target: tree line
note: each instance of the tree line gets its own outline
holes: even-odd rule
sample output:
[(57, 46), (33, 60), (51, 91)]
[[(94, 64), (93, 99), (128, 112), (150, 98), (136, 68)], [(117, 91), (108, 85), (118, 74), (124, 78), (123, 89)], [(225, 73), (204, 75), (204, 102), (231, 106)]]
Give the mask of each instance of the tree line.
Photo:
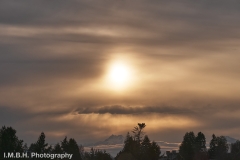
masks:
[(235, 143), (229, 144), (224, 136), (217, 136), (213, 133), (212, 138), (209, 145), (209, 147), (207, 150), (206, 144), (206, 140), (205, 135), (201, 132), (200, 132), (196, 135), (192, 132), (187, 132), (184, 136), (181, 144), (179, 147), (179, 152), (178, 159), (185, 160), (236, 160), (240, 160), (240, 142), (238, 139)]
[[(73, 154), (72, 159), (73, 160), (112, 160), (112, 158), (109, 153), (106, 153), (106, 151), (98, 150), (91, 148), (90, 152), (85, 152), (83, 146), (78, 146), (78, 145), (74, 138), (69, 139), (66, 137), (59, 143), (53, 146), (47, 144), (45, 140), (46, 136), (45, 136), (44, 132), (41, 133), (38, 139), (35, 143), (30, 144), (29, 148), (26, 143), (24, 145), (23, 140), (19, 139), (16, 135), (16, 130), (11, 127), (7, 127), (3, 126), (0, 130), (0, 159), (3, 160), (4, 158), (4, 153), (11, 152), (17, 153), (18, 152), (22, 153), (26, 152), (30, 153), (32, 152), (40, 154), (42, 153), (55, 154), (62, 154), (66, 153), (69, 154)], [(44, 160), (48, 158), (46, 158), (41, 158), (41, 160)], [(8, 158), (10, 160), (15, 158)], [(21, 157), (17, 159), (21, 160)]]
[[(52, 146), (47, 144), (45, 140), (45, 136), (44, 132), (42, 132), (35, 143), (33, 143), (28, 147), (26, 143), (25, 143), (16, 136), (16, 130), (11, 127), (3, 126), (0, 130), (0, 159), (3, 160), (4, 152), (33, 152), (38, 153), (61, 154), (67, 153), (69, 154), (73, 154), (72, 160), (113, 160), (111, 159), (119, 160), (150, 160), (169, 159), (161, 153), (161, 149), (159, 145), (155, 142), (150, 140), (150, 139), (143, 131), (146, 126), (146, 123), (138, 123), (138, 125), (134, 127), (130, 135), (129, 131), (127, 134), (124, 142), (123, 149), (119, 152), (115, 158), (111, 157), (110, 154), (103, 150), (97, 150), (93, 148), (88, 152), (84, 151), (84, 147), (78, 145), (74, 138), (69, 138), (65, 137), (62, 141)], [(229, 145), (225, 137), (223, 136), (217, 136), (213, 133), (208, 149), (206, 146), (206, 139), (204, 134), (200, 132), (196, 135), (192, 132), (188, 132), (184, 135), (182, 143), (179, 146), (179, 151), (176, 156), (174, 160), (240, 160), (240, 141), (236, 141), (235, 143)], [(229, 147), (231, 148), (229, 153)]]

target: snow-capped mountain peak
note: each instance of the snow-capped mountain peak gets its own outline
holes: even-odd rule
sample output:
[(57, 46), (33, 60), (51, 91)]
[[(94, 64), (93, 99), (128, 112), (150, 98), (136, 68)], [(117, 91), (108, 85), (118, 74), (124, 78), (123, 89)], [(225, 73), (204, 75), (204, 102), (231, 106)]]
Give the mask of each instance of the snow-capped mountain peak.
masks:
[(237, 139), (227, 136), (225, 136), (226, 139), (229, 144), (234, 143), (238, 140)]
[(124, 137), (121, 135), (112, 135), (103, 141), (98, 142), (94, 145), (109, 145), (122, 144), (124, 141)]

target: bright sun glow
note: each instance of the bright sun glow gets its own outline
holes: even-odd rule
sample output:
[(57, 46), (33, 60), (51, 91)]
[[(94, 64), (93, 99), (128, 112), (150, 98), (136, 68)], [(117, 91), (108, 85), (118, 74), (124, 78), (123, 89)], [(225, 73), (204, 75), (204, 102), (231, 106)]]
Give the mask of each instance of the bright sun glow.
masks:
[(125, 88), (129, 83), (131, 78), (131, 72), (130, 67), (125, 64), (120, 62), (116, 62), (111, 65), (110, 66), (107, 79), (109, 80), (107, 81), (111, 83), (111, 87), (115, 88), (113, 89), (119, 89), (117, 90)]

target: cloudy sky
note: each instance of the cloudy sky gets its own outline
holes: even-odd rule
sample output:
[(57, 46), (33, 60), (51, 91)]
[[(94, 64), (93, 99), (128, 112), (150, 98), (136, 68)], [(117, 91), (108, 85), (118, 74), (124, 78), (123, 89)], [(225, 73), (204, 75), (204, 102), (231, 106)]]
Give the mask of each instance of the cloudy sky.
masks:
[(227, 0), (204, 0), (196, 2), (191, 1), (127, 0), (85, 0), (77, 1), (53, 0), (31, 1), (33, 0), (17, 1), (6, 0), (1, 2), (0, 11), (0, 125), (11, 126), (17, 130), (17, 135), (28, 143), (36, 141), (41, 131), (45, 132), (48, 142), (55, 143), (63, 139), (65, 135), (75, 138), (80, 143), (92, 142), (104, 139), (112, 134), (120, 134), (124, 135), (140, 122), (145, 122), (147, 126), (145, 131), (149, 135), (151, 140), (173, 142), (180, 142), (187, 131), (202, 131), (210, 141), (211, 134), (226, 135), (239, 139), (240, 121), (240, 29), (240, 1)]

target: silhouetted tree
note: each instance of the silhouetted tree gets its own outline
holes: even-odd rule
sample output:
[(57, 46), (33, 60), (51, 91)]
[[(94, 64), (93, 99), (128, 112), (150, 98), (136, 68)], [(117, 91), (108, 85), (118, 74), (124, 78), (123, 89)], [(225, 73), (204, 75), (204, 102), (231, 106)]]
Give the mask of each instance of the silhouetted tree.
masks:
[(133, 160), (147, 160), (145, 159), (152, 160), (158, 160), (160, 156), (161, 150), (160, 152), (160, 148), (157, 143), (153, 142), (151, 142), (147, 135), (145, 136), (143, 140), (142, 141), (143, 130), (146, 125), (144, 124), (146, 123), (138, 123), (138, 126), (134, 127), (133, 132), (133, 136), (131, 136), (128, 132), (124, 142), (124, 146), (122, 150), (117, 155), (115, 159), (118, 160), (126, 159)]
[(115, 159), (118, 160), (136, 160), (130, 152), (123, 152), (121, 150)]
[(29, 148), (29, 151), (34, 152), (35, 152), (36, 144), (34, 143), (32, 143)]
[(132, 132), (134, 135), (133, 137), (135, 138), (133, 139), (137, 141), (140, 142), (142, 137), (144, 134), (143, 130), (146, 126), (145, 123), (138, 123), (138, 126), (135, 126)]
[(187, 132), (184, 137), (182, 142), (179, 148), (179, 159), (190, 160), (206, 160), (208, 159), (208, 155), (206, 147), (206, 140), (205, 135), (201, 132), (198, 133), (196, 137), (194, 133), (195, 132)]
[(225, 137), (224, 136), (216, 137), (213, 133), (212, 138), (212, 139), (210, 143), (209, 154), (209, 158), (212, 159), (217, 159), (219, 160), (226, 159), (229, 147), (227, 143), (227, 141)]
[(23, 152), (24, 150), (23, 144), (23, 140), (19, 140), (17, 136), (16, 135), (16, 130), (11, 127), (7, 127), (3, 126), (0, 131), (0, 157), (2, 160), (4, 156), (4, 152)]
[(131, 135), (128, 133), (130, 132), (128, 132), (125, 139), (124, 143), (124, 147), (123, 147), (122, 151), (120, 151), (117, 155), (115, 159), (123, 159), (127, 157), (129, 157), (126, 159), (136, 159), (133, 157), (137, 157), (139, 155), (139, 151), (140, 145), (137, 141), (135, 141)]
[(145, 136), (141, 144), (140, 151), (140, 158), (143, 159), (150, 159), (149, 154), (150, 156), (151, 143), (148, 137), (149, 136)]
[(216, 138), (215, 134), (212, 135), (212, 140), (210, 142), (210, 147), (208, 152), (209, 154), (209, 158), (212, 159), (216, 157), (216, 153), (217, 141), (217, 136)]
[(85, 152), (83, 160), (112, 160), (112, 158), (108, 152), (107, 154), (105, 150), (101, 151), (103, 150), (96, 150), (93, 148), (91, 148), (90, 152)]
[(184, 137), (182, 142), (179, 148), (179, 154), (181, 158), (181, 159), (188, 160), (193, 160), (194, 156), (194, 154), (195, 148), (194, 150), (195, 144), (195, 137), (194, 132), (187, 132)]
[(95, 152), (95, 159), (98, 160), (112, 160), (112, 156), (111, 158), (110, 154), (106, 153), (105, 149), (104, 151), (98, 150), (96, 151)]
[(205, 159), (207, 160), (208, 159), (208, 155), (206, 147), (206, 140), (205, 135), (201, 132), (199, 132), (195, 139), (194, 150), (194, 160), (205, 160)]
[[(160, 156), (161, 152), (160, 147), (157, 143), (153, 141), (152, 144), (151, 142), (149, 148), (145, 148), (148, 150), (144, 152), (146, 152), (148, 156), (148, 158), (146, 159), (153, 160), (158, 160)], [(146, 160), (142, 158), (140, 158), (143, 160)]]
[[(63, 154), (62, 148), (61, 147), (59, 143), (57, 143), (52, 150), (52, 153), (55, 154)], [(57, 160), (59, 159), (61, 158), (57, 158)]]
[(45, 136), (44, 132), (42, 132), (39, 137), (36, 143), (31, 144), (30, 148), (32, 152), (41, 153), (46, 153), (47, 151), (46, 147), (48, 146), (48, 143), (45, 143)]
[(79, 147), (79, 149), (80, 155), (83, 160), (84, 157), (84, 148), (81, 144)]
[(67, 137), (65, 137), (63, 141), (61, 143), (62, 152), (64, 153), (73, 154), (72, 160), (81, 160), (82, 158), (79, 151), (79, 148), (76, 141), (72, 138), (70, 138), (68, 142)]
[(201, 132), (199, 132), (195, 139), (195, 148), (194, 146), (195, 152), (205, 152), (206, 150), (206, 140), (205, 135)]
[[(92, 148), (90, 152), (84, 152), (84, 150), (83, 146), (78, 146), (76, 141), (72, 138), (68, 140), (66, 136), (61, 143), (61, 144), (57, 143), (54, 147), (47, 145), (49, 144), (45, 142), (45, 134), (42, 132), (39, 137), (36, 143), (32, 143), (28, 149), (27, 143), (23, 147), (23, 141), (18, 139), (16, 135), (16, 130), (15, 130), (11, 127), (7, 127), (3, 126), (0, 130), (0, 160), (4, 160), (4, 152), (8, 152), (12, 153), (17, 152), (23, 152), (27, 151), (39, 153), (39, 154), (44, 153), (62, 154), (64, 153), (73, 154), (72, 160), (112, 160), (112, 158), (109, 153), (108, 153), (104, 150), (105, 151), (99, 150), (95, 150)], [(10, 160), (16, 159), (14, 158), (6, 158)], [(48, 158), (42, 158), (40, 160), (44, 160)], [(21, 160), (23, 159), (19, 158), (17, 159)], [(41, 158), (33, 158), (35, 159), (39, 159)]]
[(132, 136), (130, 136), (129, 132), (128, 132), (125, 139), (124, 144), (125, 144), (123, 150), (124, 151), (129, 151), (132, 149), (130, 148), (134, 140), (133, 140)]
[(209, 160), (208, 152), (204, 151), (206, 152), (198, 152), (194, 154), (194, 159), (192, 160)]
[[(29, 149), (31, 152), (35, 152), (40, 154), (41, 153), (50, 153), (52, 149), (50, 146), (48, 147), (47, 148), (48, 144), (49, 143), (45, 143), (45, 136), (44, 132), (42, 132), (39, 137), (36, 143), (32, 143), (29, 148)], [(45, 160), (48, 158), (36, 158), (39, 159)]]
[(28, 147), (26, 142), (23, 147), (23, 150), (26, 151), (28, 150)]
[(56, 154), (62, 154), (63, 152), (63, 151), (59, 143), (58, 143), (54, 146), (53, 153)]
[(76, 141), (74, 140), (76, 139), (71, 138), (69, 139), (68, 148), (68, 154), (73, 154), (72, 160), (81, 160), (80, 151), (79, 153), (79, 148)]
[(139, 159), (140, 153), (140, 147), (141, 145), (139, 141), (135, 140), (134, 139), (132, 136), (130, 136), (129, 132), (125, 140), (125, 144), (123, 150), (126, 152), (130, 152), (133, 156), (134, 157), (137, 159)]
[(124, 142), (125, 145), (124, 146), (123, 151), (122, 149), (123, 153), (127, 152), (131, 153), (132, 156), (136, 158), (134, 159), (139, 159), (140, 155), (140, 149), (141, 145), (139, 141), (135, 140), (132, 136), (131, 137), (129, 133), (128, 133), (126, 138)]
[(66, 136), (62, 142), (61, 140), (61, 146), (62, 150), (64, 153), (68, 153), (68, 141)]
[(231, 154), (233, 158), (234, 159), (238, 160), (237, 159), (239, 160), (240, 158), (240, 141), (239, 140), (235, 142), (236, 143), (231, 144)]
[(91, 148), (90, 152), (86, 152), (85, 151), (83, 160), (90, 160), (94, 159), (94, 150), (95, 149)]

